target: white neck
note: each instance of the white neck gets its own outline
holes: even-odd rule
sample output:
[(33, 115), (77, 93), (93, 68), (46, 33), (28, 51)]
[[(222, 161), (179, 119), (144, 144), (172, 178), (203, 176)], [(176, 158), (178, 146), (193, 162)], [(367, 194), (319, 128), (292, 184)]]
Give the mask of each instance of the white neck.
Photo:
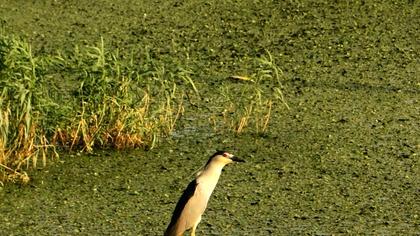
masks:
[(218, 181), (221, 174), (222, 170), (225, 165), (224, 163), (216, 162), (213, 163), (211, 162), (198, 174), (197, 179), (198, 184), (202, 187), (205, 187), (200, 189), (205, 189), (209, 197), (212, 193)]

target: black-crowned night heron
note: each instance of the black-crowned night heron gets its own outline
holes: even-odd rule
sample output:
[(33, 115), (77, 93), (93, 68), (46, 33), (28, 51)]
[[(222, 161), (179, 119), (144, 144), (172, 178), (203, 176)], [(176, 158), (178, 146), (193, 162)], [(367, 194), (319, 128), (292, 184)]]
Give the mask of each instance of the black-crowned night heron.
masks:
[(171, 221), (165, 232), (164, 236), (182, 236), (186, 230), (192, 229), (191, 235), (195, 236), (195, 231), (207, 206), (208, 201), (218, 181), (224, 166), (235, 161), (240, 162), (244, 162), (244, 161), (229, 153), (224, 151), (218, 151), (210, 157), (203, 169), (197, 173), (196, 178), (191, 182), (183, 193), (176, 206), (172, 216)]

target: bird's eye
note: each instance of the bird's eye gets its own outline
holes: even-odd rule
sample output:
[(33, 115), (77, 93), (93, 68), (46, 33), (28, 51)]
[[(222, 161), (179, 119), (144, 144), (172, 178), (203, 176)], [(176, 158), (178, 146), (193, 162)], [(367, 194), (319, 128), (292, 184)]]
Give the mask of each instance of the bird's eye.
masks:
[(225, 152), (223, 154), (224, 157), (229, 157), (229, 154)]

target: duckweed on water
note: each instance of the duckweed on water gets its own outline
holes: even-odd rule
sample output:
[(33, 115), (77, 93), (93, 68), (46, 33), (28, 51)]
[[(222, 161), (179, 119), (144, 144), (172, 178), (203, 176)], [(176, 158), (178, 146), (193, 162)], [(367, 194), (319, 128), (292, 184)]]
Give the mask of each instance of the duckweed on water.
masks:
[[(40, 115), (45, 108), (54, 116), (59, 110), (49, 109), (58, 102), (62, 109), (68, 107), (60, 124), (74, 124), (68, 127), (90, 127), (95, 146), (108, 143), (101, 132), (118, 134), (118, 119), (135, 120), (136, 116), (118, 117), (108, 110), (123, 107), (127, 112), (143, 108), (147, 100), (158, 103), (147, 108), (155, 117), (166, 117), (161, 101), (176, 97), (169, 103), (176, 122), (157, 130), (174, 130), (152, 150), (113, 151), (109, 149), (95, 149), (89, 154), (60, 152), (61, 158), (43, 169), (33, 168), (28, 171), (31, 181), (25, 186), (6, 184), (0, 188), (0, 235), (38, 234), (129, 235), (160, 235), (166, 227), (177, 199), (193, 174), (216, 149), (228, 149), (248, 162), (226, 168), (210, 202), (197, 235), (420, 235), (419, 205), (420, 165), (419, 46), (420, 6), (417, 1), (229, 1), (103, 1), (99, 2), (83, 1), (9, 1), (0, 4), (0, 21), (5, 32), (25, 38), (31, 44), (32, 58), (23, 60), (18, 74), (38, 79), (40, 83), (33, 84), (31, 110)], [(127, 94), (112, 90), (108, 98), (100, 92), (111, 90), (105, 81), (111, 78), (112, 85), (121, 85), (128, 81), (136, 86), (123, 87), (134, 93)], [(277, 82), (274, 69), (257, 61), (264, 58), (275, 63), (281, 84)], [(48, 89), (49, 96), (39, 96), (46, 83), (53, 83), (58, 89)], [(73, 95), (92, 100), (92, 105), (72, 99)], [(244, 119), (254, 112), (262, 119)], [(121, 102), (118, 98), (141, 102), (134, 104)], [(14, 124), (14, 138), (19, 136), (18, 124)], [(62, 133), (71, 137), (72, 129), (62, 129)], [(269, 112), (268, 128), (262, 132), (266, 119)], [(84, 148), (81, 137), (74, 145)], [(163, 75), (166, 82), (151, 79)], [(80, 85), (81, 78), (87, 79), (85, 88)], [(255, 109), (260, 101), (268, 106)], [(250, 80), (230, 79), (236, 75)], [(102, 116), (104, 112), (113, 115), (109, 119)], [(30, 126), (23, 129), (31, 137)], [(1, 64), (2, 73), (10, 70)], [(36, 141), (37, 146), (51, 143)], [(54, 58), (50, 55), (60, 55), (64, 60)], [(98, 131), (96, 124), (105, 125)], [(126, 72), (135, 70), (139, 75)], [(50, 101), (55, 96), (64, 97)], [(144, 77), (146, 82), (136, 80)]]

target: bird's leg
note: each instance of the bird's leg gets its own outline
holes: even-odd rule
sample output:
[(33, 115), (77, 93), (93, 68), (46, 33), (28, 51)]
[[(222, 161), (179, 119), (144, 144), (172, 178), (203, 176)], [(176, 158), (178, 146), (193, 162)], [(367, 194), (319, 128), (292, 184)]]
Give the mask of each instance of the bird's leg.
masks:
[(198, 223), (194, 225), (191, 232), (191, 236), (195, 236), (196, 226), (197, 228)]
[(201, 215), (199, 218), (192, 228), (191, 235), (191, 236), (195, 236), (195, 232), (198, 225), (201, 220)]

